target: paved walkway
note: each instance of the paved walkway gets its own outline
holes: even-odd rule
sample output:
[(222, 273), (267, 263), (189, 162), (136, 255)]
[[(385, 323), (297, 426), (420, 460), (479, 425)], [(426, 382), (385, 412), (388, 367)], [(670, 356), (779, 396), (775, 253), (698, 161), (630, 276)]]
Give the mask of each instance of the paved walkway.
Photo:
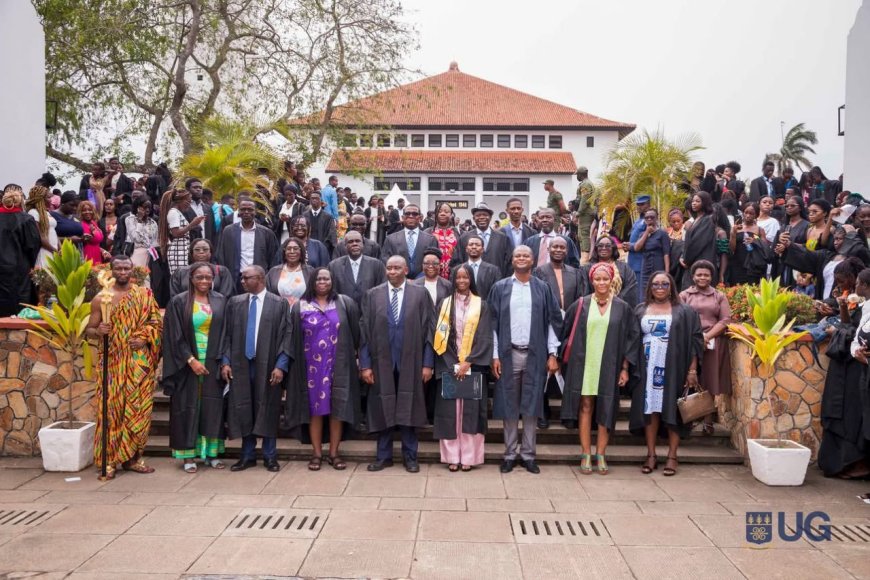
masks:
[[(613, 466), (610, 476), (583, 476), (570, 466), (544, 466), (538, 477), (519, 470), (503, 476), (494, 464), (456, 475), (437, 465), (421, 465), (421, 474), (412, 475), (397, 467), (373, 475), (356, 463), (340, 473), (325, 465), (321, 473), (308, 472), (304, 463), (286, 463), (277, 475), (259, 467), (239, 474), (202, 468), (196, 476), (183, 473), (169, 458), (152, 458), (155, 475), (121, 474), (113, 481), (101, 484), (90, 469), (69, 482), (69, 474), (43, 473), (38, 459), (0, 459), (0, 578), (20, 577), (10, 572), (45, 572), (37, 578), (154, 579), (264, 576), (420, 578), (717, 578), (870, 578), (870, 506), (856, 499), (856, 495), (870, 490), (870, 482), (825, 481), (813, 467), (803, 488), (769, 488), (755, 481), (743, 466), (682, 466), (677, 477), (642, 476), (636, 466)], [(745, 512), (785, 512), (792, 523), (795, 511), (829, 513), (839, 539), (825, 542), (775, 540), (756, 550), (746, 542)]]

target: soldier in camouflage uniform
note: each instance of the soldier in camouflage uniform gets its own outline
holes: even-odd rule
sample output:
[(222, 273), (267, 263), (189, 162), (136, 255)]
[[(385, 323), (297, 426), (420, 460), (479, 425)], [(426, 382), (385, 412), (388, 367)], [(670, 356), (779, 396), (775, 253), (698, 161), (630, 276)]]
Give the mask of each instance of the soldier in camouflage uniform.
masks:
[(579, 182), (577, 193), (578, 209), (577, 214), (578, 238), (581, 254), (581, 264), (586, 264), (589, 260), (591, 247), (590, 236), (590, 232), (597, 216), (597, 209), (594, 202), (595, 186), (588, 177), (588, 169), (582, 166), (577, 169), (576, 175)]

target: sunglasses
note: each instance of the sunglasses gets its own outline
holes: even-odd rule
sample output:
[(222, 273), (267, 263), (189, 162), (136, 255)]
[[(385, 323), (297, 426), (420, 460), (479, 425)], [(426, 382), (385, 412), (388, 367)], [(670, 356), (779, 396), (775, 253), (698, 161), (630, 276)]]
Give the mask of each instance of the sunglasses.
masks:
[(657, 282), (651, 284), (651, 287), (657, 289), (666, 289), (670, 288), (670, 282)]
[(416, 212), (406, 212), (408, 211), (404, 212), (404, 216), (416, 217), (421, 215), (420, 213)]

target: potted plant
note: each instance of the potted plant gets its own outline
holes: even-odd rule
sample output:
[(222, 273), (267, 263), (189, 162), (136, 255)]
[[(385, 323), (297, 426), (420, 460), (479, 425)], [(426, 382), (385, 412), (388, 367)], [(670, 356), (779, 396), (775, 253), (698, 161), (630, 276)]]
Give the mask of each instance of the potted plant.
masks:
[[(55, 283), (57, 300), (50, 306), (31, 306), (40, 316), (39, 321), (34, 321), (28, 331), (38, 335), (57, 348), (69, 354), (74, 363), (81, 354), (84, 360), (84, 372), (87, 379), (92, 377), (93, 353), (85, 337), (85, 332), (90, 316), (90, 304), (85, 301), (87, 279), (91, 268), (90, 262), (85, 261), (72, 243), (66, 240), (58, 252), (48, 259), (46, 268)], [(66, 421), (58, 421), (42, 428), (38, 434), (45, 471), (79, 471), (93, 462), (93, 450), (95, 423), (91, 422), (75, 421), (71, 386), (68, 404), (68, 417)]]
[[(759, 360), (758, 372), (764, 383), (764, 394), (771, 406), (773, 420), (787, 411), (784, 402), (769, 392), (769, 384), (775, 362), (788, 346), (804, 336), (806, 332), (793, 332), (794, 317), (786, 324), (786, 313), (791, 294), (780, 292), (779, 281), (762, 280), (757, 293), (746, 291), (753, 323), (729, 324), (729, 336), (749, 346), (753, 357)], [(747, 445), (753, 477), (767, 485), (795, 486), (803, 483), (811, 455), (810, 449), (796, 442), (784, 439), (779, 431), (777, 439), (747, 439)]]

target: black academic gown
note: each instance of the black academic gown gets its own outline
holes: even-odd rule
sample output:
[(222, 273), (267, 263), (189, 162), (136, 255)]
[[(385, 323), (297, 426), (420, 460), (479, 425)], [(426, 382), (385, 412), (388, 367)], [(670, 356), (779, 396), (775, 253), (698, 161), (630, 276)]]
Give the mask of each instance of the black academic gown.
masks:
[[(213, 290), (226, 298), (229, 298), (236, 294), (234, 281), (231, 273), (226, 267), (215, 264), (211, 264), (214, 276), (213, 285)], [(187, 292), (189, 288), (189, 274), (190, 266), (180, 268), (173, 273), (170, 279), (169, 291), (170, 299), (184, 292)]]
[(565, 264), (562, 270), (562, 299), (560, 302), (560, 296), (558, 282), (551, 262), (533, 270), (533, 275), (547, 283), (554, 295), (558, 303), (563, 311), (573, 304), (577, 299), (590, 293), (588, 285), (586, 282), (588, 278), (583, 270), (569, 266)]
[[(669, 334), (664, 387), (660, 434), (664, 434), (667, 430), (676, 430), (682, 437), (686, 437), (691, 433), (692, 424), (684, 425), (677, 407), (677, 400), (683, 393), (691, 359), (694, 355), (698, 360), (698, 376), (701, 374), (700, 364), (705, 346), (699, 316), (695, 310), (684, 304), (672, 305), (672, 322)], [(650, 415), (644, 415), (646, 387), (646, 362), (643, 356), (642, 333), (641, 331), (638, 372), (630, 376), (630, 389), (632, 397), (629, 428), (634, 435), (643, 435), (645, 426), (649, 423)], [(646, 310), (646, 304), (641, 304), (634, 310), (639, 324)]]
[(866, 266), (870, 265), (870, 250), (864, 242), (859, 239), (855, 233), (849, 233), (844, 241), (838, 252), (825, 249), (812, 251), (800, 244), (791, 243), (780, 258), (784, 265), (789, 267), (796, 272), (805, 272), (812, 273), (815, 277), (815, 300), (825, 300), (832, 296), (824, 296), (824, 268), (829, 263), (839, 254), (845, 258), (855, 257), (862, 261)]
[(30, 301), (30, 283), (29, 274), (36, 262), (41, 245), (41, 240), (37, 224), (33, 218), (25, 213), (18, 212), (14, 213), (0, 213), (0, 285), (0, 317), (13, 316), (22, 309), (21, 303)]
[[(236, 288), (236, 293), (242, 293), (240, 274), (241, 240), (241, 223), (234, 223), (224, 229), (220, 237), (220, 242), (217, 249), (215, 261), (229, 269), (232, 275)], [(278, 251), (278, 244), (274, 232), (267, 227), (255, 224), (255, 236), (253, 264), (260, 266), (267, 271), (273, 265)]]
[[(427, 421), (422, 375), (422, 369), (427, 363), (434, 369), (434, 353), (432, 349), (432, 335), (429, 331), (433, 323), (434, 307), (426, 290), (409, 283), (405, 284), (398, 326), (393, 325), (388, 294), (389, 282), (375, 287), (364, 296), (361, 311), (361, 323), (363, 342), (360, 358), (361, 368), (371, 368), (374, 374), (374, 384), (369, 387), (367, 403), (367, 428), (373, 432), (381, 431), (397, 426), (423, 427)], [(399, 384), (395, 384), (393, 354), (394, 350), (398, 355)]]
[(245, 293), (231, 298), (226, 309), (222, 357), (230, 361), (233, 377), (228, 394), (227, 431), (230, 439), (253, 435), (260, 437), (276, 437), (282, 406), (283, 387), (269, 385), (270, 376), (281, 352), (289, 356), (288, 301), (266, 291), (263, 301), (259, 306), (262, 310), (257, 338), (255, 365), (255, 383), (252, 388), (249, 371), (249, 362), (245, 355), (245, 344), (249, 305), (249, 294)]
[[(278, 287), (283, 267), (283, 265), (278, 265), (268, 270), (266, 278), (266, 289), (271, 293), (280, 296), (280, 293)], [(307, 284), (311, 274), (314, 270), (313, 267), (306, 265), (302, 265), (302, 274), (307, 286)]]
[(224, 403), (223, 392), (224, 384), (220, 377), (220, 359), (226, 298), (215, 292), (209, 292), (209, 303), (212, 310), (212, 318), (209, 331), (205, 365), (209, 374), (199, 377), (188, 367), (187, 360), (192, 356), (198, 358), (191, 311), (187, 308), (188, 293), (185, 291), (171, 299), (164, 316), (163, 355), (163, 377), (161, 383), (165, 393), (170, 397), (170, 448), (178, 450), (195, 449), (198, 434), (210, 438), (224, 439)]
[(386, 282), (386, 275), (385, 266), (380, 260), (362, 255), (357, 280), (354, 281), (350, 257), (344, 256), (331, 261), (328, 267), (332, 276), (333, 286), (336, 292), (347, 296), (353, 299), (359, 307), (365, 294), (368, 290)]
[[(621, 299), (615, 297), (611, 302), (609, 320), (602, 359), (595, 409), (594, 424), (603, 425), (609, 430), (613, 429), (618, 414), (621, 388), (617, 384), (624, 359), (629, 361), (629, 375), (638, 373), (640, 351), (640, 325), (633, 309)], [(562, 335), (562, 353), (572, 332), (573, 323), (579, 306), (583, 305), (580, 313), (568, 364), (563, 369), (565, 384), (561, 413), (562, 422), (569, 428), (577, 428), (587, 350), (587, 328), (590, 309), (599, 307), (591, 295), (572, 304), (566, 312)]]
[[(441, 395), (441, 377), (444, 372), (453, 374), (455, 365), (459, 363), (455, 333), (451, 331), (445, 353), (436, 357), (435, 378), (434, 384), (435, 390), (434, 439), (456, 439), (456, 401), (452, 399), (446, 400)], [(480, 318), (473, 339), (471, 351), (466, 360), (472, 364), (472, 370), (486, 373), (491, 363), (493, 345), (491, 319), (486, 301), (482, 299)], [(466, 434), (487, 434), (488, 397), (484, 396), (481, 400), (463, 400), (462, 432)], [(441, 299), (436, 308), (436, 317), (441, 310), (444, 299)], [(434, 334), (436, 320), (433, 324), (432, 333)], [(451, 315), (451, 320), (455, 320), (455, 315)]]
[[(436, 282), (436, 299), (433, 305), (434, 306), (440, 303), (441, 301), (452, 293), (453, 289), (451, 282), (439, 276)], [(425, 277), (421, 277), (414, 280), (411, 283), (425, 289)]]
[(304, 214), (309, 221), (310, 227), (310, 237), (323, 243), (326, 247), (328, 256), (331, 256), (333, 251), (337, 244), (337, 237), (335, 221), (329, 213), (322, 208), (315, 217), (309, 208)]
[[(495, 266), (482, 260), (479, 264), (477, 273), (475, 279), (475, 284), (478, 294), (486, 301), (493, 286), (497, 282), (503, 278), (501, 270)], [(460, 264), (452, 268), (452, 275), (454, 275)], [(470, 266), (470, 263), (466, 262), (464, 263)]]
[[(498, 230), (490, 229), (490, 238), (482, 257), (483, 261), (493, 265), (499, 269), (502, 277), (509, 276), (512, 270), (511, 261), (513, 249), (512, 243), (505, 234)], [(460, 239), (451, 261), (453, 265), (457, 265), (467, 261), (467, 255), (465, 251), (468, 239), (473, 235), (481, 236), (479, 232), (476, 228), (470, 232), (463, 234)]]
[[(682, 259), (689, 270), (696, 261), (706, 260), (712, 263), (715, 269), (713, 280), (718, 282), (719, 276), (719, 257), (717, 253), (716, 244), (717, 235), (716, 228), (712, 215), (699, 217), (687, 231), (684, 237)], [(691, 276), (683, 276), (680, 290), (685, 290), (693, 284)]]
[[(355, 302), (346, 296), (339, 295), (335, 303), (339, 318), (338, 340), (332, 380), (330, 405), (331, 413), (330, 417), (339, 419), (356, 430), (360, 428), (362, 418), (359, 373), (357, 362), (357, 353), (360, 342), (359, 310)], [(293, 432), (310, 423), (308, 375), (304, 349), (304, 339), (301, 321), (301, 303), (297, 302), (290, 311), (291, 358), (292, 362), (287, 383), (287, 391), (284, 407), (284, 427)]]
[(518, 420), (521, 414), (539, 418), (543, 416), (543, 388), (547, 375), (546, 362), (549, 355), (548, 348), (548, 327), (552, 326), (557, 336), (561, 334), (562, 316), (555, 298), (546, 283), (534, 277), (530, 278), (532, 309), (530, 335), (527, 365), (522, 386), (519, 406), (515, 405), (512, 362), (510, 304), (513, 276), (500, 281), (494, 285), (487, 300), (489, 306), (492, 326), (498, 337), (498, 357), (501, 363), (501, 375), (496, 384), (493, 408), (493, 417), (499, 419)]

